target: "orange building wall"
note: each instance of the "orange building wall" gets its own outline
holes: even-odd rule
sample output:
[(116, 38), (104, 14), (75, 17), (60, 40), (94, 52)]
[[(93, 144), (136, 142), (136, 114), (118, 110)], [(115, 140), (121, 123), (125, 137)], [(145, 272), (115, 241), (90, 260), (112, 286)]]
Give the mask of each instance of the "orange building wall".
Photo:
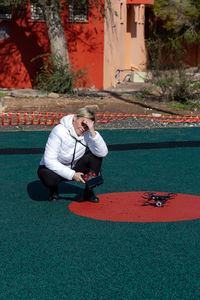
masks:
[(34, 62), (30, 61), (35, 57), (44, 53), (48, 51), (48, 44), (45, 42), (47, 39), (45, 24), (43, 23), (30, 23), (25, 19), (19, 21), (15, 20), (8, 22), (1, 22), (0, 26), (5, 26), (9, 29), (10, 33), (9, 32), (10, 37), (0, 42), (0, 87), (15, 88), (26, 88), (32, 87), (31, 79), (33, 80), (37, 71), (42, 64), (41, 58)]
[[(144, 10), (145, 6), (143, 4), (127, 5), (127, 0), (111, 0), (111, 9), (108, 8), (106, 16), (105, 25), (104, 65), (104, 89), (108, 88), (112, 86), (116, 86), (116, 82), (122, 81), (126, 74), (131, 72), (131, 66), (135, 66), (141, 71), (146, 68), (147, 56), (144, 35), (144, 25), (145, 21)], [(117, 74), (117, 70), (121, 70), (120, 81), (116, 80)], [(134, 0), (135, 3), (139, 0)]]
[[(19, 19), (15, 14), (11, 21), (4, 21), (0, 23), (0, 26), (6, 26), (9, 31), (9, 38), (0, 41), (0, 87), (13, 88), (32, 88), (32, 83), (42, 64), (42, 57), (32, 62), (32, 59), (39, 55), (49, 52), (49, 45), (45, 22), (30, 21), (29, 14), (24, 17)], [(87, 68), (87, 81), (85, 85), (87, 87), (93, 86), (99, 89), (103, 87), (103, 61), (104, 39), (104, 26), (98, 10), (94, 8), (89, 12), (89, 22), (73, 24), (67, 22), (67, 12), (63, 12), (63, 23), (69, 52), (70, 64), (74, 66), (77, 69)]]

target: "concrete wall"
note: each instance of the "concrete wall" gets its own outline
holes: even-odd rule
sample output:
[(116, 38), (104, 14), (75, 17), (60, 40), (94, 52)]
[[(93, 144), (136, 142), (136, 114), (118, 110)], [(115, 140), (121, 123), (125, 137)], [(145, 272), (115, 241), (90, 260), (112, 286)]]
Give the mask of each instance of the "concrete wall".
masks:
[[(115, 74), (118, 69), (126, 70), (131, 68), (131, 64), (137, 66), (140, 70), (144, 70), (146, 66), (147, 56), (145, 46), (144, 33), (145, 11), (145, 5), (126, 5), (126, 0), (112, 0), (110, 5), (106, 4), (105, 32), (104, 41), (104, 89), (115, 85)], [(128, 71), (122, 71), (121, 74), (121, 79), (123, 79)]]
[[(104, 25), (105, 30), (104, 39), (104, 88), (111, 87), (114, 83), (114, 77), (117, 69), (122, 69), (125, 67), (126, 55), (126, 46), (125, 48), (126, 42), (126, 0), (115, 0), (110, 2), (112, 4), (105, 3), (105, 9), (106, 16)], [(120, 6), (121, 8), (121, 19), (120, 16)], [(109, 1), (104, 1), (107, 2)]]
[(133, 16), (131, 24), (131, 30), (132, 28), (131, 35), (131, 52), (130, 63), (138, 67), (140, 71), (144, 70), (146, 68), (147, 58), (147, 53), (145, 45), (144, 29), (145, 23), (145, 5), (141, 4), (143, 5), (131, 5), (133, 10)]

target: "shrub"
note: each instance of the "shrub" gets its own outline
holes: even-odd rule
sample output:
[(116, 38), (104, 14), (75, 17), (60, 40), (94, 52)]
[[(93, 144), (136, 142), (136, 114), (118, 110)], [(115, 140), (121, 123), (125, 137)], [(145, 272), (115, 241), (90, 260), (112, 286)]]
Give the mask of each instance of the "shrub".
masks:
[[(151, 89), (148, 88), (143, 94), (152, 98), (156, 98), (156, 96), (160, 98), (160, 100), (171, 101), (176, 101), (182, 103), (187, 103), (190, 101), (194, 101), (199, 100), (200, 96), (200, 82), (196, 76), (194, 70), (188, 74), (187, 70), (184, 67), (183, 60), (184, 54), (184, 50), (182, 50), (181, 45), (171, 38), (168, 38), (167, 42), (165, 42), (158, 38), (159, 39), (153, 40), (153, 39), (148, 41), (147, 46), (149, 54), (149, 67), (152, 74), (150, 82), (152, 84)], [(164, 49), (165, 56), (167, 52), (167, 61), (163, 53)], [(198, 72), (198, 67), (196, 71)]]
[(84, 86), (86, 82), (86, 78), (87, 76), (86, 72), (86, 68), (77, 71), (73, 66), (65, 65), (62, 64), (62, 59), (59, 57), (56, 58), (57, 63), (57, 67), (53, 69), (53, 67), (50, 56), (48, 56), (42, 67), (37, 75), (34, 85), (38, 89), (50, 92), (53, 92), (61, 94), (68, 93), (74, 93), (74, 87), (80, 86)]

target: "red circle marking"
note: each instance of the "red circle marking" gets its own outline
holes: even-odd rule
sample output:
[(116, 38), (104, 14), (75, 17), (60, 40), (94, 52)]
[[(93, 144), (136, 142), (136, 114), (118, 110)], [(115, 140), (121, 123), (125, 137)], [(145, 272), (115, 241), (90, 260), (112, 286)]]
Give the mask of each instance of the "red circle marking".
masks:
[[(185, 194), (176, 194), (173, 199), (168, 200), (162, 207), (157, 207), (149, 203), (143, 198), (145, 192), (125, 192), (121, 193), (117, 193), (105, 194), (98, 195), (100, 201), (99, 203), (81, 202), (73, 202), (69, 205), (69, 209), (74, 213), (78, 215), (94, 219), (101, 220), (120, 222), (161, 222), (180, 221), (196, 219), (200, 218), (200, 196), (189, 195)], [(154, 192), (158, 195), (166, 195), (167, 193)]]

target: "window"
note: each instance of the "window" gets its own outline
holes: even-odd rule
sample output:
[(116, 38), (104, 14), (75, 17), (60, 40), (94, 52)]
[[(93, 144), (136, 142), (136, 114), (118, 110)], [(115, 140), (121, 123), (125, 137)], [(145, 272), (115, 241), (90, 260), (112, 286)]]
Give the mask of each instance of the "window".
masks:
[(88, 0), (82, 1), (84, 0), (69, 0), (68, 3), (69, 22), (75, 22), (73, 23), (79, 22), (83, 22), (88, 21)]
[(120, 22), (121, 24), (124, 23), (124, 5), (121, 1), (120, 6)]
[(30, 5), (31, 15), (31, 20), (38, 21), (38, 20), (40, 21), (44, 21), (44, 16), (43, 12), (42, 7), (35, 3), (31, 3)]
[(135, 23), (142, 24), (144, 24), (144, 12), (145, 6), (143, 5), (134, 5), (135, 17)]
[(0, 19), (3, 20), (11, 20), (12, 18), (12, 7), (10, 6), (0, 6)]

